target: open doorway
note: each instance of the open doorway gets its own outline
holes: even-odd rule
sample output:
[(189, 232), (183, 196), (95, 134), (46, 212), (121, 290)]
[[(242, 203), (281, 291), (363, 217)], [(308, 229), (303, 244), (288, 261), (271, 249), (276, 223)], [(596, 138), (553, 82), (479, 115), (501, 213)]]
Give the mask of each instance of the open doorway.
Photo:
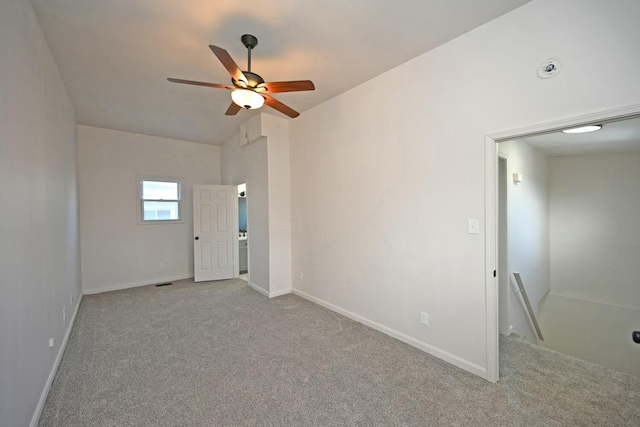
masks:
[[(511, 138), (491, 137), (495, 166), (494, 184), (496, 200), (491, 214), (496, 218), (493, 241), (497, 265), (497, 281), (494, 285), (497, 317), (493, 330), (503, 335), (516, 333), (530, 342), (629, 374), (640, 376), (636, 361), (638, 346), (632, 340), (633, 331), (640, 329), (640, 290), (637, 286), (640, 231), (636, 222), (640, 214), (640, 120), (633, 114), (603, 113), (600, 118), (594, 117), (541, 126), (528, 132), (514, 131)], [(513, 273), (521, 272), (533, 309), (544, 335), (544, 341), (537, 336), (532, 319), (528, 313)], [(581, 136), (561, 134), (560, 129), (575, 128), (587, 124), (603, 125), (600, 131)]]
[(248, 220), (247, 186), (246, 183), (242, 183), (237, 186), (238, 192), (238, 252), (237, 256), (238, 262), (238, 273), (240, 278), (248, 283), (249, 283), (249, 251), (248, 247), (249, 243)]

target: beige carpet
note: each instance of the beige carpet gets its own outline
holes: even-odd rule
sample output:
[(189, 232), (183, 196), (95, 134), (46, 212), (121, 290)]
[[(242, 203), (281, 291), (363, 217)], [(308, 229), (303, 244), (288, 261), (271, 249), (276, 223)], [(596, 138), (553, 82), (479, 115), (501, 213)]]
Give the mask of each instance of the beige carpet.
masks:
[(165, 287), (144, 287), (84, 297), (70, 340), (41, 417), (40, 426), (592, 426), (640, 426), (640, 379), (616, 372), (512, 339), (501, 340), (501, 383), (491, 384), (416, 349), (291, 294), (270, 301), (239, 280), (203, 283), (184, 281)]

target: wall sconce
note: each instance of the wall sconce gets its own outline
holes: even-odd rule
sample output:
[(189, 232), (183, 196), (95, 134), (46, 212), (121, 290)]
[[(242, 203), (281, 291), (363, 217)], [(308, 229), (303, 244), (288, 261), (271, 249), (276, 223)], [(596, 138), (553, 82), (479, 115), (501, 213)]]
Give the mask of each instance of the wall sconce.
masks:
[(513, 180), (514, 184), (518, 184), (518, 183), (522, 182), (522, 174), (520, 173), (513, 173)]

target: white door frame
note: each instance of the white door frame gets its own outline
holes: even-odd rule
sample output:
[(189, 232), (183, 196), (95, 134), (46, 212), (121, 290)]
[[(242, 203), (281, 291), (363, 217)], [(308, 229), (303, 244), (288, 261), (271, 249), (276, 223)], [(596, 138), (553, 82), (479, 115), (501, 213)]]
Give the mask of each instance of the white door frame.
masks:
[[(233, 242), (234, 246), (233, 250), (237, 261), (234, 267), (234, 278), (238, 278), (240, 276), (239, 269), (239, 262), (240, 264), (239, 255), (239, 209), (236, 209), (236, 212), (234, 226), (236, 231), (235, 233), (235, 237)], [(251, 273), (250, 265), (249, 252), (249, 241), (247, 241), (247, 268), (248, 272), (247, 281), (249, 284), (249, 277)], [(248, 194), (248, 189), (245, 189), (245, 195), (247, 215), (247, 231), (249, 228), (249, 218), (248, 213), (249, 209)], [(242, 184), (246, 184), (244, 185), (247, 186), (247, 179), (241, 181), (234, 185), (236, 188), (236, 194), (237, 192), (237, 187)]]
[[(498, 207), (497, 220), (497, 227), (498, 245), (497, 250), (498, 256), (497, 269), (497, 278), (498, 300), (499, 304), (498, 311), (498, 325), (499, 332), (509, 336), (509, 303), (511, 290), (509, 284), (509, 247), (508, 243), (509, 239), (508, 226), (509, 228), (508, 207), (508, 180), (509, 163), (508, 156), (502, 152), (498, 152), (498, 176), (499, 180), (498, 185), (499, 193), (497, 196)], [(501, 163), (504, 163), (505, 168), (504, 172), (506, 174), (502, 177), (500, 173), (501, 167)], [(505, 188), (500, 194), (500, 186), (504, 184)]]
[(498, 203), (498, 156), (497, 143), (503, 141), (531, 136), (589, 124), (599, 124), (640, 116), (640, 104), (634, 104), (628, 106), (606, 110), (559, 120), (540, 123), (535, 125), (487, 134), (485, 138), (485, 252), (486, 255), (485, 272), (486, 306), (487, 380), (496, 383), (499, 378), (499, 343), (498, 336), (499, 332), (498, 317), (498, 281), (493, 272), (498, 270)]

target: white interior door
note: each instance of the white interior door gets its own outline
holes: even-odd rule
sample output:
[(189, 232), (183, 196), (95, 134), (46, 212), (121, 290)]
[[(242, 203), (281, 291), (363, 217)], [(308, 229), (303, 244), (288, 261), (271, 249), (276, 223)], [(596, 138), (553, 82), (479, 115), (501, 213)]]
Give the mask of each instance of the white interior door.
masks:
[(232, 186), (210, 185), (193, 185), (194, 244), (194, 278), (195, 282), (228, 279), (233, 277), (234, 265), (233, 247), (234, 229), (237, 201), (236, 187)]

